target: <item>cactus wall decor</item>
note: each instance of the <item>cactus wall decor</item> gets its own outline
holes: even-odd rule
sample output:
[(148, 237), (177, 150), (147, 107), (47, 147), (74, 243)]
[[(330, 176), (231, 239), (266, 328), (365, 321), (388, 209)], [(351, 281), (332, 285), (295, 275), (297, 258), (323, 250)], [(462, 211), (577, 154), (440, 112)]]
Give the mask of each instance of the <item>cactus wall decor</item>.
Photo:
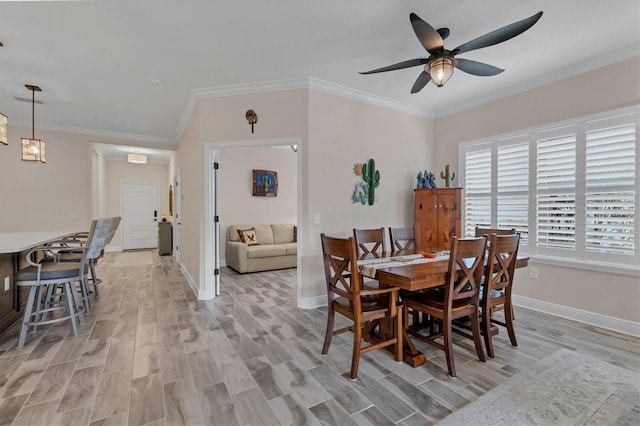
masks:
[(363, 164), (363, 179), (368, 185), (368, 204), (373, 206), (374, 202), (375, 190), (379, 185), (380, 179), (380, 172), (377, 170), (375, 170), (375, 161), (372, 159), (370, 159), (367, 164)]
[(450, 169), (450, 165), (446, 164), (445, 171), (441, 171), (440, 173), (440, 177), (445, 180), (445, 187), (449, 188), (452, 185), (450, 185), (455, 178), (455, 172), (451, 172)]
[(356, 163), (353, 168), (354, 174), (357, 176), (361, 176), (362, 180), (356, 184), (351, 197), (353, 203), (360, 203), (363, 205), (373, 205), (375, 200), (375, 189), (379, 187), (380, 179), (380, 171), (375, 169), (375, 161), (371, 159), (366, 163)]

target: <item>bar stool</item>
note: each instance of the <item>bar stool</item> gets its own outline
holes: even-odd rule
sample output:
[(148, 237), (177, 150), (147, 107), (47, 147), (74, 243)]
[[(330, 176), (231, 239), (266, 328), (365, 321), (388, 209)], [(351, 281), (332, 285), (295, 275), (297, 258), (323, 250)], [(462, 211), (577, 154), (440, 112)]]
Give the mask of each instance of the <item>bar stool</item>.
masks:
[[(41, 246), (30, 249), (26, 255), (26, 261), (29, 265), (19, 271), (16, 277), (16, 285), (30, 287), (28, 299), (25, 309), (17, 347), (23, 347), (29, 327), (35, 327), (69, 320), (71, 324), (72, 335), (77, 337), (77, 320), (82, 321), (82, 315), (85, 311), (85, 304), (81, 305), (74, 287), (75, 282), (81, 282), (81, 288), (86, 288), (90, 259), (97, 257), (103, 249), (113, 222), (113, 218), (93, 220), (86, 243), (80, 262), (36, 262), (38, 253), (55, 250), (54, 246)], [(47, 318), (55, 311), (64, 311), (64, 315)]]

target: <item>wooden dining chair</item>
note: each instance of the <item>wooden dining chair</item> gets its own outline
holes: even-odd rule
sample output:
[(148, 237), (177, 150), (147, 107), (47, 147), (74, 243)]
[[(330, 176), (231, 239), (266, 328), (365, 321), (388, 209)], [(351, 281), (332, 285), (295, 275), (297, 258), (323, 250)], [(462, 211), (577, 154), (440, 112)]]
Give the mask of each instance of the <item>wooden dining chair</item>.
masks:
[(387, 251), (386, 245), (384, 228), (368, 229), (355, 229), (354, 227), (353, 232), (354, 239), (360, 255), (364, 255), (371, 254), (375, 255)]
[[(484, 278), (482, 283), (480, 303), (482, 314), (481, 327), (488, 356), (494, 359), (494, 349), (491, 337), (499, 332), (495, 324), (506, 327), (511, 344), (517, 347), (517, 342), (513, 322), (512, 289), (519, 242), (520, 234), (506, 235), (498, 235), (494, 233), (490, 238), (488, 259), (486, 263)], [(493, 317), (493, 313), (503, 309), (505, 321), (500, 321)]]
[[(475, 231), (475, 236), (478, 237), (483, 235), (487, 236), (488, 240), (488, 244), (490, 244), (490, 237), (492, 234), (501, 235), (512, 235), (517, 233), (516, 229), (514, 228), (509, 229), (505, 228), (482, 228), (476, 226)], [(515, 316), (512, 309), (511, 311), (512, 319), (515, 319)]]
[(389, 233), (391, 249), (395, 251), (396, 250), (410, 250), (416, 248), (415, 239), (415, 227), (397, 228), (389, 227)]
[[(411, 309), (429, 316), (430, 321), (437, 321), (440, 326), (437, 331), (432, 323), (428, 329), (430, 334), (424, 336), (417, 326), (408, 327), (409, 333), (421, 340), (445, 352), (448, 370), (450, 377), (456, 377), (452, 343), (452, 331), (473, 340), (478, 357), (482, 363), (486, 361), (482, 345), (482, 340), (480, 326), (479, 291), (484, 269), (484, 262), (487, 243), (486, 235), (481, 237), (462, 239), (453, 236), (451, 245), (448, 269), (444, 288), (438, 288), (411, 295), (406, 295), (403, 299), (404, 309)], [(453, 320), (465, 317), (471, 317), (471, 335), (464, 329), (453, 328)], [(435, 341), (443, 336), (443, 343)], [(405, 313), (405, 321), (408, 319)]]
[[(357, 377), (360, 355), (379, 348), (395, 345), (395, 361), (401, 361), (403, 353), (402, 334), (402, 305), (397, 303), (398, 297), (398, 288), (392, 287), (381, 289), (364, 286), (357, 268), (357, 248), (353, 238), (344, 239), (329, 237), (322, 233), (321, 238), (328, 299), (328, 310), (327, 325), (322, 354), (328, 353), (333, 336), (348, 331), (353, 331), (353, 346), (351, 367), (349, 377), (354, 381)], [(384, 319), (392, 320), (395, 324), (392, 338), (385, 340), (378, 340), (372, 335), (363, 332), (372, 321)], [(334, 331), (334, 320), (336, 312), (351, 320), (353, 324)], [(363, 339), (369, 346), (361, 347)]]

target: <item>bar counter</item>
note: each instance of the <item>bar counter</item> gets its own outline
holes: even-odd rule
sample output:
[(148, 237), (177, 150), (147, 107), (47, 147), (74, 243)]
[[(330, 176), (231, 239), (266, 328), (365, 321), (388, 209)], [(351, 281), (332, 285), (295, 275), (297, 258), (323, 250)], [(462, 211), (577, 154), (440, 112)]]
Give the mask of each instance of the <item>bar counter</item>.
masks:
[[(0, 334), (2, 334), (14, 323), (20, 318), (24, 298), (16, 285), (14, 279), (18, 271), (23, 265), (24, 252), (33, 247), (36, 247), (45, 243), (56, 240), (72, 233), (71, 231), (43, 231), (41, 232), (16, 232), (0, 233)], [(24, 290), (25, 294), (29, 290)]]

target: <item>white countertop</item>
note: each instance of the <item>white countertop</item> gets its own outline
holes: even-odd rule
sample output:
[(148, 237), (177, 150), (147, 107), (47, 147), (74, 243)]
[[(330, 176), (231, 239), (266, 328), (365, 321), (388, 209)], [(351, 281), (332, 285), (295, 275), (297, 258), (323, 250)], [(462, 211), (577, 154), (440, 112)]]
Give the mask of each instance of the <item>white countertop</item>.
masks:
[(63, 236), (73, 233), (73, 231), (43, 231), (41, 232), (16, 232), (0, 233), (0, 253), (14, 253), (23, 251), (50, 241), (58, 239)]

